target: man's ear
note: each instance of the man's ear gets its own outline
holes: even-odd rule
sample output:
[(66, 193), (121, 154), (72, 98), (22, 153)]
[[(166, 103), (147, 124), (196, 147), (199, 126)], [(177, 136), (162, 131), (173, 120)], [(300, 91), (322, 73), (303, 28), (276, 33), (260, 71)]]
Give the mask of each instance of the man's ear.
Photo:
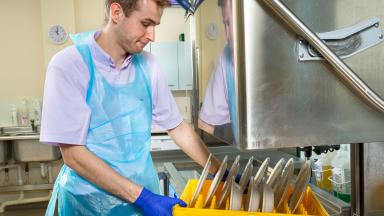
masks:
[(120, 4), (116, 3), (112, 3), (109, 10), (109, 14), (110, 18), (113, 23), (117, 23), (125, 16), (124, 13), (124, 12)]

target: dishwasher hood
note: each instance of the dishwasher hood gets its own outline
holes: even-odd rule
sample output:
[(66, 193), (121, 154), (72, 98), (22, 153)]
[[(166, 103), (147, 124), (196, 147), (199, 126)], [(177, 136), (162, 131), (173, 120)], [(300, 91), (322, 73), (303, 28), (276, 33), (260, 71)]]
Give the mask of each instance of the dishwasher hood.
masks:
[[(248, 0), (240, 1), (232, 0), (231, 13), (233, 25), (233, 44), (232, 53), (235, 100), (232, 101), (231, 125), (233, 137), (228, 139), (228, 127), (216, 126), (213, 135), (242, 149), (257, 149), (370, 142), (384, 141), (384, 112), (370, 100), (370, 96), (382, 102), (384, 87), (384, 48), (381, 22), (384, 18), (384, 6), (381, 0), (360, 1), (356, 0), (288, 0), (284, 1), (270, 0)], [(322, 43), (317, 47), (299, 29), (280, 14), (273, 2), (294, 14)], [(353, 83), (335, 65), (328, 60), (329, 56), (325, 55), (319, 47), (325, 44), (325, 49), (330, 49), (336, 57), (335, 62), (343, 65), (342, 69), (349, 70)], [(209, 41), (201, 44), (201, 53), (209, 46)], [(231, 42), (226, 41), (221, 46), (227, 46)], [(199, 57), (204, 59), (204, 54)]]

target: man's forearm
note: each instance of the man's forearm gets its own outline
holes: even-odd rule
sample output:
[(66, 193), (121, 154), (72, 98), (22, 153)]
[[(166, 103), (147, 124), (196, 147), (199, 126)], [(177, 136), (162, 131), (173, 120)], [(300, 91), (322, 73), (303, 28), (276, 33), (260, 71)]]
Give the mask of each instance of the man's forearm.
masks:
[(109, 166), (106, 163), (83, 146), (77, 145), (73, 145), (61, 144), (60, 147), (63, 157), (65, 164), (69, 167), (76, 171), (77, 174), (83, 177), (89, 181), (97, 185), (101, 188), (119, 197), (124, 200), (131, 202), (134, 202), (142, 191), (142, 187), (136, 184), (125, 178), (118, 173)]
[[(174, 141), (185, 153), (200, 165), (204, 166), (207, 159), (210, 153), (206, 146), (194, 130), (188, 123), (182, 122), (180, 125), (173, 129), (167, 132)], [(219, 161), (213, 156), (213, 162), (211, 166), (210, 173), (214, 173), (218, 170), (219, 166)]]
[(209, 124), (205, 122), (199, 118), (198, 121), (198, 127), (208, 133), (212, 135), (214, 134), (214, 130), (215, 130), (214, 126)]

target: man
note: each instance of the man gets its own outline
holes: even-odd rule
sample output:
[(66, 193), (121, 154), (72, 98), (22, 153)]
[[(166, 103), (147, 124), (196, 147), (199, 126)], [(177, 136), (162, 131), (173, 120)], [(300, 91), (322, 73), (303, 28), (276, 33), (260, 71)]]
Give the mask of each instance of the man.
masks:
[[(150, 154), (151, 125), (164, 128), (175, 142), (185, 153), (202, 166), (210, 155), (208, 149), (190, 126), (183, 121), (176, 107), (175, 102), (155, 61), (148, 53), (141, 53), (147, 43), (155, 39), (155, 26), (159, 24), (164, 7), (168, 5), (168, 0), (106, 0), (107, 22), (101, 31), (79, 34), (71, 37), (75, 45), (63, 50), (53, 57), (48, 67), (46, 79), (40, 142), (59, 145), (65, 164), (58, 175), (46, 215), (53, 215), (57, 196), (59, 215), (171, 215), (173, 205), (187, 206), (184, 202), (178, 199), (157, 195), (159, 191), (159, 181)], [(210, 172), (215, 173), (218, 168), (218, 162), (215, 158)]]
[(220, 56), (216, 65), (215, 69), (209, 82), (206, 91), (204, 102), (199, 115), (199, 127), (203, 130), (209, 133), (225, 139), (227, 142), (236, 142), (237, 130), (236, 99), (233, 67), (233, 30), (232, 7), (232, 2), (228, 0), (218, 0), (218, 4), (221, 8), (227, 43)]

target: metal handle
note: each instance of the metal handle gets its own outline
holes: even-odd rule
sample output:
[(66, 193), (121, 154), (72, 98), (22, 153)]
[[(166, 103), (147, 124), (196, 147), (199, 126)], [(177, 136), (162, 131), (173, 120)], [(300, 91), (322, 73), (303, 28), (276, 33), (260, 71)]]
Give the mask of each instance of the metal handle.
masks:
[(330, 50), (328, 46), (299, 19), (286, 5), (279, 0), (258, 0), (263, 2), (267, 6), (275, 13), (284, 21), (293, 28), (296, 33), (308, 41), (334, 68), (338, 76), (340, 76), (352, 89), (356, 93), (363, 99), (378, 110), (384, 113), (384, 103), (383, 99), (379, 96), (362, 80), (353, 72), (351, 68), (346, 65), (339, 57)]

